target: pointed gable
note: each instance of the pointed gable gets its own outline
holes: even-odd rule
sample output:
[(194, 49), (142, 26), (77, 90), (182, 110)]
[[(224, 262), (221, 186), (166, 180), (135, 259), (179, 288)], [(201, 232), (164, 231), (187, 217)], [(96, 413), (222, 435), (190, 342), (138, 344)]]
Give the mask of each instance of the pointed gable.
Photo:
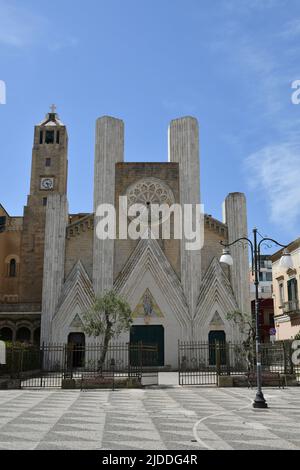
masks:
[[(187, 304), (180, 280), (159, 245), (156, 239), (149, 238), (140, 240), (136, 248), (129, 258), (127, 262), (115, 282), (114, 287), (119, 294), (124, 295), (127, 300), (131, 298), (133, 292), (147, 274), (149, 274), (167, 302), (173, 314), (181, 324), (187, 324), (189, 316), (189, 312)], [(142, 288), (139, 298), (144, 294), (145, 287)], [(156, 293), (151, 292), (153, 296)]]
[(76, 319), (81, 321), (79, 314), (79, 312), (84, 312), (94, 303), (94, 293), (92, 283), (80, 259), (74, 266), (67, 278), (63, 286), (57, 309), (53, 321), (59, 324), (66, 324), (71, 325)]
[(211, 263), (202, 280), (197, 305), (195, 319), (195, 324), (198, 326), (203, 326), (210, 323), (213, 324), (215, 320), (218, 323), (222, 322), (222, 324), (226, 324), (226, 313), (239, 309), (235, 299), (231, 285), (218, 260), (214, 258)]

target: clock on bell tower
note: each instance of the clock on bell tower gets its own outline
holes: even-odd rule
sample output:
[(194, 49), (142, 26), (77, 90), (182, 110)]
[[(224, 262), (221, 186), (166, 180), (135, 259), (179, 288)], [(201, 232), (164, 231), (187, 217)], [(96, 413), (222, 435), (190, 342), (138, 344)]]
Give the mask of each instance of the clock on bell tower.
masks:
[(40, 303), (42, 295), (43, 264), (44, 256), (45, 219), (48, 194), (66, 194), (67, 188), (67, 178), (68, 162), (67, 158), (68, 144), (67, 128), (60, 119), (56, 111), (56, 107), (52, 105), (46, 116), (34, 129), (34, 137), (31, 170), (30, 191), (24, 211), (21, 251), (20, 280), (19, 296), (21, 302)]

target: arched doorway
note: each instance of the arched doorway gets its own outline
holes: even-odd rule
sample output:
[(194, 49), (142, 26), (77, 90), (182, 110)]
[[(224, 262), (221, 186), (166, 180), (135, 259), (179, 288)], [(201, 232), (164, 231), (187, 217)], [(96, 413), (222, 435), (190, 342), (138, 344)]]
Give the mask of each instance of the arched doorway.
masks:
[(161, 325), (133, 325), (130, 330), (130, 344), (142, 343), (145, 345), (157, 345), (158, 351), (158, 356), (156, 364), (146, 364), (151, 365), (164, 366), (164, 327)]
[(13, 332), (11, 328), (7, 327), (4, 327), (0, 329), (0, 340), (7, 342), (11, 342), (13, 338)]
[(209, 332), (209, 365), (216, 365), (216, 349), (219, 344), (220, 350), (220, 361), (221, 365), (227, 364), (226, 363), (226, 335), (224, 331), (220, 330), (213, 330)]
[(25, 327), (20, 327), (17, 331), (16, 336), (16, 340), (23, 343), (29, 343), (30, 341), (31, 336), (31, 332), (29, 328)]
[(68, 337), (68, 345), (70, 349), (70, 353), (69, 364), (72, 368), (76, 368), (84, 366), (85, 358), (85, 337), (84, 333), (70, 333)]

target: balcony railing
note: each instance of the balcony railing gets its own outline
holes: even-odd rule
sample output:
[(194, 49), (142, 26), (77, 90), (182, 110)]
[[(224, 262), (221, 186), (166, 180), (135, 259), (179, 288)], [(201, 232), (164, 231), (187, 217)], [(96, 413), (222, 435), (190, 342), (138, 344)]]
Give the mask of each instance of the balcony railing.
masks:
[(299, 304), (299, 300), (297, 299), (298, 300), (293, 300), (285, 302), (284, 303), (283, 308), (283, 312), (286, 314), (290, 315), (299, 314), (300, 312)]

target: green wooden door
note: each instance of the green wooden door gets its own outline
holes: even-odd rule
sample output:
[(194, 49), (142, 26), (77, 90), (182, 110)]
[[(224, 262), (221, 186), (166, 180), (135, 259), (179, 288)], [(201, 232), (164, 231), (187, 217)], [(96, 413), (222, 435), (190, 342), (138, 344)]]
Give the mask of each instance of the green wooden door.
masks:
[(161, 325), (135, 325), (131, 327), (130, 334), (130, 343), (133, 344), (142, 343), (146, 345), (157, 345), (158, 349), (158, 356), (156, 364), (147, 364), (153, 366), (155, 365), (160, 366), (164, 366), (164, 327)]
[(220, 350), (220, 361), (221, 365), (225, 365), (226, 363), (226, 352), (225, 348), (226, 340), (226, 336), (224, 331), (210, 331), (209, 334), (209, 365), (216, 365), (216, 350), (217, 344), (219, 344)]

